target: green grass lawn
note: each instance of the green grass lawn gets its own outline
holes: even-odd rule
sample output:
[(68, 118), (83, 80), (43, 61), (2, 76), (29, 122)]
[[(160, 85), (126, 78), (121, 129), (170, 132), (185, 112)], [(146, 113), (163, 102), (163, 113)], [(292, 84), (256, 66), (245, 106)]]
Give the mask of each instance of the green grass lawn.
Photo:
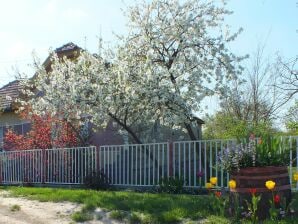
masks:
[[(99, 207), (112, 211), (114, 215), (121, 216), (120, 212), (123, 212), (131, 217), (131, 223), (177, 223), (183, 220), (189, 220), (188, 223), (197, 223), (198, 220), (202, 220), (205, 223), (230, 223), (230, 219), (220, 216), (218, 211), (212, 207), (209, 196), (205, 195), (178, 195), (162, 194), (140, 193), (120, 191), (101, 191), (74, 189), (44, 188), (12, 187), (2, 188), (2, 189), (7, 190), (14, 196), (24, 196), (30, 199), (42, 201), (51, 201), (56, 202), (67, 201), (85, 204), (82, 210), (90, 210)], [(298, 223), (298, 217), (293, 220), (288, 220), (280, 223)], [(293, 197), (296, 198), (296, 205), (298, 209), (298, 195), (296, 192)]]

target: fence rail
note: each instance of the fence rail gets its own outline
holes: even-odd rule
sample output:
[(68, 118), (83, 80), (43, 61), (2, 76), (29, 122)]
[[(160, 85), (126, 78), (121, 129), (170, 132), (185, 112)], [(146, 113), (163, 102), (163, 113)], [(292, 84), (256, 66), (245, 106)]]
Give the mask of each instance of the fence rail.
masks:
[[(226, 187), (229, 180), (229, 174), (219, 166), (217, 158), (218, 153), (223, 149), (234, 143), (234, 140), (204, 140), (200, 141), (188, 141), (145, 144), (125, 145), (114, 145), (102, 146), (98, 148), (94, 147), (88, 147), (57, 149), (0, 152), (0, 182), (3, 184), (20, 184), (24, 183), (45, 184), (83, 184), (85, 177), (92, 172), (100, 170), (104, 172), (110, 179), (113, 185), (132, 186), (151, 186), (158, 185), (161, 179), (173, 176), (178, 177), (184, 181), (186, 187), (204, 187), (210, 176), (216, 176), (218, 179), (218, 187)], [(289, 173), (292, 184), (293, 172), (298, 172), (298, 136), (294, 137), (283, 137), (291, 149), (290, 156), (291, 165), (289, 167)], [(298, 184), (293, 184), (293, 189), (298, 190)]]

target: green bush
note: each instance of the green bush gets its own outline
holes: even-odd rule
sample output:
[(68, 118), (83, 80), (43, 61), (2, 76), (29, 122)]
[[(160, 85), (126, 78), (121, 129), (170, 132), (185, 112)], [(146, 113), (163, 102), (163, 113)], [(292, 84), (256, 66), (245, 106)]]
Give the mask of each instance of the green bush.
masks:
[(181, 178), (177, 177), (168, 177), (161, 179), (159, 183), (160, 187), (160, 191), (166, 193), (173, 193), (177, 194), (178, 193), (182, 193), (183, 191), (183, 189), (184, 181), (182, 177)]
[(106, 190), (110, 188), (110, 184), (111, 182), (108, 176), (102, 171), (94, 171), (88, 174), (87, 175), (84, 180), (84, 184), (86, 188), (88, 188), (98, 190)]

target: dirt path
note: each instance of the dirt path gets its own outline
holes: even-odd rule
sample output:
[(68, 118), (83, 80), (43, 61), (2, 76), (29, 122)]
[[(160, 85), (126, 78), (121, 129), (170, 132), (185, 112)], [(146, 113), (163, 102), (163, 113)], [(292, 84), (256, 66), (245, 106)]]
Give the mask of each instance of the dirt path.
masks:
[[(4, 191), (0, 192), (0, 224), (67, 224), (74, 223), (71, 218), (71, 214), (81, 209), (81, 205), (75, 204), (76, 203), (64, 202), (55, 203), (53, 202), (41, 202), (34, 200), (30, 200), (20, 197), (15, 198), (10, 196), (8, 192)], [(94, 214), (103, 217), (99, 220), (94, 220), (86, 222), (84, 223), (88, 224), (118, 224), (123, 222), (121, 222), (109, 219), (109, 213), (97, 208)], [(21, 209), (17, 211), (12, 211), (13, 206), (19, 207)]]
[[(2, 194), (0, 198), (0, 224), (55, 224), (59, 223), (64, 224), (68, 224), (72, 221), (70, 215), (74, 212), (79, 210), (80, 206), (76, 204), (67, 202), (59, 203), (45, 202), (41, 202), (30, 200), (23, 198), (13, 198)], [(18, 211), (12, 211), (13, 206), (19, 207), (21, 209)]]

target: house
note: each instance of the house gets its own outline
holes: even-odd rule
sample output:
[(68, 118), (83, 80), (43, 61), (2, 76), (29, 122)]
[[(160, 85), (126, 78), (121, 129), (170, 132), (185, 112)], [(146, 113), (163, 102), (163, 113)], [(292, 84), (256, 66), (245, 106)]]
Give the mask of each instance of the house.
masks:
[[(30, 121), (22, 120), (16, 112), (18, 108), (18, 104), (14, 100), (21, 96), (21, 81), (15, 80), (0, 88), (0, 150), (3, 146), (3, 139), (8, 129), (12, 129), (20, 134), (24, 134), (30, 130)], [(89, 143), (97, 146), (102, 145), (111, 145), (126, 144), (130, 141), (126, 132), (119, 133), (119, 128), (115, 122), (111, 121), (108, 124), (106, 129), (102, 129), (95, 132), (90, 132)], [(170, 128), (164, 127), (157, 123), (142, 139), (145, 142), (155, 142), (181, 140), (189, 140), (186, 134), (180, 130), (174, 130)], [(72, 43), (68, 43), (56, 49), (55, 52), (59, 57), (65, 57), (75, 60), (83, 49)], [(51, 72), (51, 56), (50, 54), (43, 64), (47, 72)], [(199, 137), (201, 132), (202, 119), (197, 133)], [(90, 126), (88, 129), (91, 130)]]
[(22, 120), (19, 116), (19, 115), (15, 113), (17, 106), (14, 100), (19, 96), (20, 92), (20, 82), (17, 80), (14, 81), (9, 83), (1, 88), (0, 89), (0, 149), (2, 149), (3, 145), (3, 140), (4, 136), (8, 129), (13, 129), (16, 133), (20, 134), (24, 134), (30, 130), (30, 122), (25, 120)]

